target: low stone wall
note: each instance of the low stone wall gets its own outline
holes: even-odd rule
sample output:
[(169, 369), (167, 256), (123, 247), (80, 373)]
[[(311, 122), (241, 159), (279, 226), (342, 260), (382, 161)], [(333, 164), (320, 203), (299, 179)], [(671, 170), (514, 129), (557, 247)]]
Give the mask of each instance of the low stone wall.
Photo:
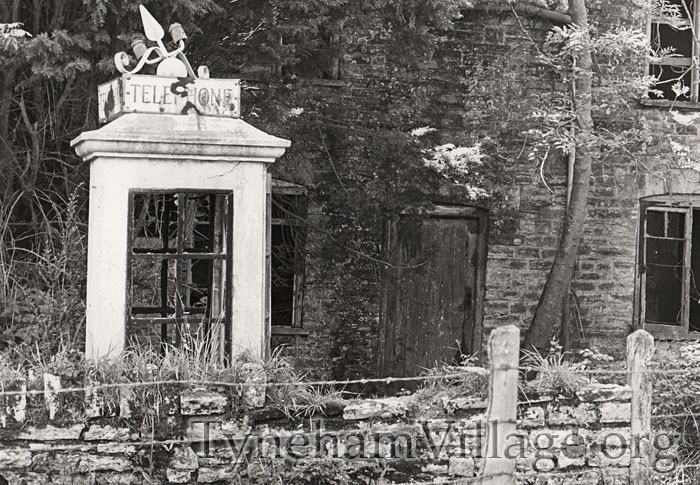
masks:
[[(130, 388), (119, 394), (119, 406), (99, 392), (60, 393), (60, 379), (46, 375), (42, 381), (46, 393), (3, 395), (0, 400), (0, 484), (49, 483), (93, 484), (172, 483), (371, 483), (445, 482), (472, 483), (484, 466), (483, 454), (491, 427), (486, 422), (486, 400), (419, 392), (408, 396), (329, 403), (322, 412), (309, 405), (305, 415), (291, 417), (271, 406), (264, 406), (264, 387), (249, 387), (245, 390), (181, 388), (174, 386), (153, 386), (150, 409), (139, 409)], [(585, 387), (573, 396), (529, 395), (519, 402), (518, 433), (512, 437), (511, 458), (516, 459), (518, 483), (562, 483), (595, 484), (603, 476), (606, 484), (629, 483), (630, 441), (630, 388), (621, 386), (597, 384)], [(31, 391), (37, 386), (21, 382), (3, 390)]]
[(627, 386), (620, 386), (612, 384), (590, 384), (569, 397), (555, 396), (537, 396), (519, 403), (518, 429), (523, 439), (529, 446), (517, 460), (517, 473), (520, 483), (574, 483), (578, 485), (613, 484), (629, 484), (629, 470), (631, 454), (638, 449), (631, 441), (630, 421), (631, 417), (631, 389)]

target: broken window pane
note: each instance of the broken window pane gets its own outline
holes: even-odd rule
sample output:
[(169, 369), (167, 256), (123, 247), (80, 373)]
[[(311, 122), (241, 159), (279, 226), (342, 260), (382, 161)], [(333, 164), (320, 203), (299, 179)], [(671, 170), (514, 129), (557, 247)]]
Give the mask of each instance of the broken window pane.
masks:
[(132, 192), (131, 206), (130, 277), (130, 321), (128, 338), (134, 337), (138, 341), (152, 343), (157, 334), (161, 346), (167, 344), (182, 344), (184, 336), (209, 335), (213, 324), (217, 327), (216, 345), (224, 346), (223, 331), (230, 327), (224, 323), (230, 322), (230, 291), (232, 197), (230, 193), (148, 192)]
[(291, 226), (274, 225), (271, 230), (272, 260), (271, 264), (272, 280), (271, 287), (272, 325), (292, 325), (293, 321), (294, 302), (295, 260), (296, 245)]
[(651, 98), (683, 101), (687, 101), (691, 99), (692, 77), (690, 66), (654, 65), (650, 65), (650, 75), (657, 79), (656, 83), (654, 84), (653, 89), (662, 92), (658, 93), (649, 92)]
[(131, 315), (143, 314), (148, 315), (174, 316), (176, 299), (175, 292), (175, 260), (148, 258), (137, 258), (131, 261)]
[(694, 7), (694, 0), (660, 0), (658, 3), (658, 7), (668, 16), (674, 15), (687, 19), (693, 11)]
[(214, 229), (214, 221), (211, 220), (212, 213), (211, 208), (215, 201), (216, 196), (204, 194), (188, 194), (186, 200), (187, 205), (184, 234), (184, 246), (188, 252), (202, 252), (211, 251), (212, 230)]
[(664, 231), (665, 223), (665, 212), (657, 211), (649, 209), (647, 212), (646, 225), (646, 234), (653, 236), (660, 237), (665, 236), (665, 229)]
[(145, 251), (174, 248), (176, 243), (177, 208), (174, 194), (141, 193), (135, 194), (132, 200), (132, 247), (136, 253), (141, 249)]
[(667, 221), (666, 236), (670, 238), (681, 238), (681, 239), (685, 237), (685, 214), (678, 212), (667, 212)]
[(689, 331), (700, 332), (700, 210), (692, 210), (691, 257), (690, 278), (689, 285)]
[(646, 307), (645, 318), (648, 323), (675, 325), (681, 325), (683, 294), (683, 275), (684, 241), (677, 241), (661, 239), (646, 239)]
[(306, 195), (277, 193), (273, 192), (271, 197), (270, 260), (271, 324), (275, 326), (300, 326), (301, 320), (301, 307), (303, 295), (305, 224), (307, 209), (307, 199)]
[(696, 8), (695, 1), (685, 0), (668, 0), (655, 3), (650, 24), (650, 45), (652, 53), (649, 69), (649, 75), (657, 80), (647, 95), (653, 99), (664, 99), (676, 101), (698, 102), (697, 77), (698, 54), (692, 27), (696, 14)]
[(693, 38), (691, 29), (685, 27), (679, 28), (663, 23), (653, 23), (651, 31), (651, 47), (655, 53), (663, 55), (672, 55), (676, 57), (688, 58), (693, 56), (692, 43)]

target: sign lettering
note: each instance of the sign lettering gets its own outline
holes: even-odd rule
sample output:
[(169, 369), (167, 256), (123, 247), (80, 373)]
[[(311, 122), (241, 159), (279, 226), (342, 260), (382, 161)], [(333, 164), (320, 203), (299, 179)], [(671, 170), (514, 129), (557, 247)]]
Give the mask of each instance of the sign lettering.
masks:
[(202, 116), (240, 117), (240, 80), (180, 78), (172, 78), (155, 76), (126, 74), (121, 77), (99, 87), (99, 118), (101, 122), (108, 122), (124, 112), (162, 113), (171, 114), (186, 114), (193, 110)]

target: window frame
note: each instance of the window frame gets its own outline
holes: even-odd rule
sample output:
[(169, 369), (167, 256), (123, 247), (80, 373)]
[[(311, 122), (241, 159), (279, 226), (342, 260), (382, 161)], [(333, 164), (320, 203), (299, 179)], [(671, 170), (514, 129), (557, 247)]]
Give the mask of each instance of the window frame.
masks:
[[(164, 351), (168, 338), (168, 325), (174, 325), (176, 347), (182, 345), (180, 325), (190, 323), (198, 325), (204, 324), (207, 330), (213, 321), (222, 322), (224, 330), (223, 362), (228, 362), (231, 355), (231, 324), (233, 320), (232, 295), (233, 263), (233, 192), (227, 190), (182, 188), (183, 189), (130, 189), (128, 197), (127, 264), (127, 303), (126, 308), (127, 334), (125, 338), (129, 339), (129, 329), (135, 325), (161, 325), (161, 350)], [(132, 300), (133, 290), (132, 269), (135, 260), (146, 260), (159, 261), (174, 260), (176, 267), (176, 293), (182, 292), (181, 269), (180, 265), (189, 261), (190, 271), (194, 260), (215, 260), (224, 261), (224, 270), (220, 275), (224, 282), (217, 283), (222, 295), (223, 317), (211, 317), (211, 301), (208, 301), (204, 313), (186, 313), (187, 307), (176, 300), (174, 309), (175, 316), (146, 317), (133, 314), (134, 305)], [(150, 250), (135, 247), (134, 214), (135, 197), (139, 195), (176, 195), (177, 201), (176, 247)], [(227, 217), (220, 219), (225, 231), (221, 252), (217, 252), (211, 247), (208, 251), (198, 252), (187, 249), (184, 244), (185, 199), (188, 195), (209, 196), (224, 196)], [(211, 273), (209, 285), (210, 299), (215, 283), (216, 275)], [(159, 278), (162, 306), (162, 272)], [(170, 308), (166, 306), (151, 308), (164, 311)], [(139, 314), (146, 315), (154, 311), (140, 311)], [(136, 307), (144, 310), (148, 307)]]
[[(693, 210), (700, 210), (700, 196), (664, 195), (649, 197), (640, 201), (639, 225), (637, 249), (637, 280), (635, 303), (636, 320), (639, 327), (660, 338), (681, 339), (700, 339), (700, 332), (690, 330), (690, 293)], [(646, 323), (646, 281), (647, 275), (646, 248), (648, 239), (683, 240), (683, 277), (681, 295), (681, 314), (680, 325), (657, 323)], [(670, 238), (666, 236), (654, 236), (647, 234), (648, 210), (667, 213), (672, 212), (685, 214), (684, 238)]]
[(647, 38), (652, 42), (654, 25), (684, 25), (689, 27), (692, 33), (690, 57), (669, 56), (657, 58), (650, 56), (647, 65), (647, 72), (651, 77), (652, 66), (683, 67), (688, 67), (691, 75), (690, 100), (683, 100), (663, 98), (650, 98), (647, 92), (642, 104), (664, 106), (672, 103), (677, 106), (694, 107), (698, 106), (700, 85), (700, 67), (699, 63), (700, 51), (700, 43), (697, 35), (700, 30), (700, 0), (695, 0), (689, 19), (680, 19), (673, 22), (664, 21), (664, 16), (650, 16), (647, 23)]
[[(291, 335), (304, 336), (309, 335), (309, 331), (303, 327), (303, 310), (305, 275), (306, 262), (295, 269), (293, 287), (293, 301), (291, 325), (274, 325), (272, 321), (272, 280), (271, 276), (272, 264), (272, 254), (271, 237), (273, 225), (283, 226), (306, 227), (308, 219), (308, 189), (301, 185), (270, 177), (268, 185), (267, 202), (267, 233), (266, 237), (267, 287), (268, 301), (266, 311), (266, 315), (272, 335)], [(305, 197), (307, 204), (307, 210), (303, 221), (293, 217), (287, 218), (272, 218), (272, 195), (289, 195)], [(299, 247), (295, 247), (295, 252), (301, 252), (305, 261), (305, 246), (306, 232), (303, 237), (303, 242)]]

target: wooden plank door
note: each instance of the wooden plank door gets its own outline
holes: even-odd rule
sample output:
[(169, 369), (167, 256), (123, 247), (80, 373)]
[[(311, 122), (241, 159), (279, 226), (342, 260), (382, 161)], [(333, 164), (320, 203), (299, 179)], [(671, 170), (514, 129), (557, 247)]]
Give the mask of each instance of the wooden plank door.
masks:
[(457, 213), (441, 211), (437, 208), (427, 215), (400, 215), (387, 223), (387, 251), (392, 265), (384, 273), (382, 317), (379, 364), (383, 375), (402, 376), (415, 375), (442, 362), (453, 363), (462, 354), (479, 353), (481, 346), (481, 322), (483, 314), (483, 294), (487, 223), (485, 211), (472, 208), (463, 208)]

